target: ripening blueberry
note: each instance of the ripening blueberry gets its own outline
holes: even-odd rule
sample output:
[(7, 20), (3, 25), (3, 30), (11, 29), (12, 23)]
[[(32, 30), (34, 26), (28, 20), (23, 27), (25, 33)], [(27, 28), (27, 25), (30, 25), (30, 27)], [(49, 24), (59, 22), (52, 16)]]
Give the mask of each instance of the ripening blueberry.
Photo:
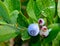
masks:
[(44, 33), (41, 29), (40, 34), (42, 36), (47, 37), (49, 35), (49, 31), (48, 30), (45, 32)]
[(48, 30), (46, 26), (42, 26), (41, 30), (45, 32), (46, 31)]
[(43, 26), (40, 32), (40, 35), (46, 37), (50, 34), (48, 33), (53, 29), (47, 29), (47, 27), (45, 26)]
[(37, 36), (39, 33), (39, 28), (38, 24), (30, 24), (28, 28), (28, 31), (29, 35), (33, 36)]
[(44, 25), (45, 22), (44, 21), (41, 17), (38, 21), (39, 25)]

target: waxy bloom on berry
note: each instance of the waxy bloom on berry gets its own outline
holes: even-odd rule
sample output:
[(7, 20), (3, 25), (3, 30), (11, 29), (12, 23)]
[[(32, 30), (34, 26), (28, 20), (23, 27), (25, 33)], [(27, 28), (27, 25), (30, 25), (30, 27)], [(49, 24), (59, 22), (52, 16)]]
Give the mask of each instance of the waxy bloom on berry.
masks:
[(29, 35), (33, 36), (37, 36), (39, 33), (39, 28), (38, 24), (30, 24), (28, 28), (28, 31)]

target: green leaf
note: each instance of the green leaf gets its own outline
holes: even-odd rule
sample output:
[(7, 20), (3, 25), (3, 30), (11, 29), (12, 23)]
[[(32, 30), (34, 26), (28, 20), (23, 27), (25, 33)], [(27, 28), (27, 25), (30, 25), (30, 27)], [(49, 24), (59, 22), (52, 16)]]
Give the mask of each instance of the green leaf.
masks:
[(41, 0), (36, 0), (37, 5), (40, 11), (43, 16), (48, 18), (49, 21), (53, 21), (53, 18), (55, 14), (55, 4), (54, 0), (43, 0), (45, 1)]
[(29, 46), (41, 46), (40, 35), (33, 37), (31, 37), (29, 44)]
[(51, 6), (54, 6), (55, 5), (54, 0), (43, 0), (45, 1), (41, 0), (36, 0), (36, 2), (38, 6), (39, 10), (43, 10)]
[(0, 42), (2, 42), (10, 39), (11, 38), (16, 37), (18, 35), (15, 28), (11, 26), (7, 25), (0, 25)]
[(4, 3), (0, 1), (0, 17), (2, 17), (4, 21), (8, 22), (9, 24), (10, 22), (9, 15), (7, 7), (3, 4)]
[(56, 38), (58, 40), (60, 40), (60, 32), (59, 32)]
[(27, 8), (28, 9), (26, 9), (29, 16), (30, 17), (36, 21), (37, 21), (37, 18), (41, 17), (39, 15), (40, 13), (35, 1), (31, 0), (28, 2)]
[(51, 29), (52, 27), (52, 29), (48, 37), (44, 38), (43, 42), (45, 43), (49, 43), (56, 38), (56, 37), (60, 30), (60, 28), (59, 24), (53, 24), (49, 26)]
[(21, 31), (21, 39), (24, 41), (30, 39), (30, 37), (28, 33), (27, 29), (24, 29), (24, 27)]
[(19, 13), (17, 20), (19, 28), (20, 27), (28, 27), (29, 24), (27, 19), (22, 13), (21, 11), (20, 14)]
[(4, 4), (9, 8), (10, 12), (14, 10), (16, 10), (20, 11), (21, 9), (20, 4), (21, 6), (20, 1), (21, 0), (4, 0)]
[(10, 15), (11, 22), (12, 24), (16, 24), (17, 23), (17, 19), (19, 12), (16, 10), (14, 10)]
[(0, 19), (0, 24), (7, 24), (5, 21), (1, 20)]
[(58, 0), (58, 15), (60, 19), (60, 0)]
[(0, 17), (0, 24), (8, 24), (2, 19), (4, 18)]
[(59, 46), (60, 42), (59, 44), (59, 40), (55, 39), (52, 41), (52, 46)]

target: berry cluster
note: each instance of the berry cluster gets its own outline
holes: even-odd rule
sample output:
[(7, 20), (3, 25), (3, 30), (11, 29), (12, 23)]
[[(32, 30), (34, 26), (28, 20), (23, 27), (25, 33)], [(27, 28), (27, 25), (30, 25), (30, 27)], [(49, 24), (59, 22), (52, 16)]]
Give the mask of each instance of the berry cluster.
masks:
[(50, 31), (52, 30), (50, 29), (48, 29), (45, 25), (44, 27), (45, 22), (41, 17), (38, 21), (38, 24), (34, 23), (29, 25), (28, 30), (29, 35), (33, 36), (37, 36), (39, 33), (40, 35), (41, 36), (47, 37), (48, 36)]

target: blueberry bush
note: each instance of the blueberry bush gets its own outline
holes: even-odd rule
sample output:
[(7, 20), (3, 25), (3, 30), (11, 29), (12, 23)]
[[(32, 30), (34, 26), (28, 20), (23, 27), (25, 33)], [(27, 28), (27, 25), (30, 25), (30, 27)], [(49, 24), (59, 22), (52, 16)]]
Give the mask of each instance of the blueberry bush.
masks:
[(0, 0), (0, 46), (60, 46), (60, 0)]

